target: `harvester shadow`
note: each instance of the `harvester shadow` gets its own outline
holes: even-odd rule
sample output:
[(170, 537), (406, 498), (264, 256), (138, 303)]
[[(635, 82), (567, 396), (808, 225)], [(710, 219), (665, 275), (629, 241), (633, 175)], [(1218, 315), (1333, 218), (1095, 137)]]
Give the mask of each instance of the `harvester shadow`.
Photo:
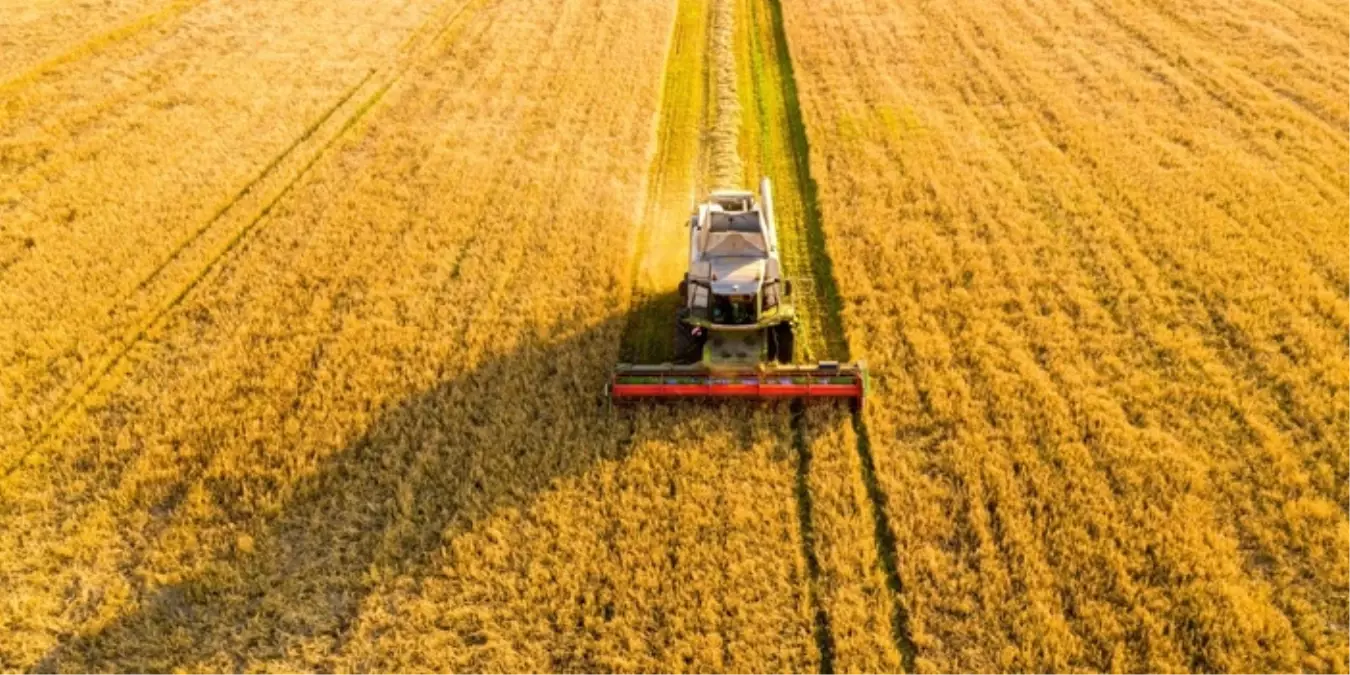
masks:
[(681, 305), (680, 297), (675, 291), (661, 294), (642, 295), (625, 324), (620, 345), (619, 359), (631, 363), (653, 363), (667, 361), (673, 357), (674, 318)]
[[(315, 474), (299, 479), (288, 501), (271, 518), (245, 512), (225, 524), (252, 533), (249, 545), (223, 545), (197, 574), (179, 583), (140, 592), (136, 609), (94, 632), (67, 638), (33, 668), (38, 671), (116, 671), (159, 672), (177, 669), (250, 670), (272, 659), (316, 670), (340, 669), (335, 659), (352, 635), (363, 601), (376, 586), (371, 575), (424, 577), (443, 545), (503, 508), (526, 508), (558, 478), (587, 473), (596, 463), (626, 458), (632, 434), (631, 420), (607, 408), (602, 392), (621, 334), (634, 318), (655, 316), (643, 306), (560, 340), (535, 339), (386, 409), (366, 431), (326, 458)], [(211, 495), (276, 493), (279, 487), (238, 470), (227, 485), (212, 477)], [(296, 656), (302, 639), (311, 650), (316, 641), (330, 645), (319, 655)], [(180, 507), (151, 518), (174, 519)], [(294, 452), (300, 448), (275, 448), (270, 454)], [(585, 664), (556, 664), (585, 670)]]

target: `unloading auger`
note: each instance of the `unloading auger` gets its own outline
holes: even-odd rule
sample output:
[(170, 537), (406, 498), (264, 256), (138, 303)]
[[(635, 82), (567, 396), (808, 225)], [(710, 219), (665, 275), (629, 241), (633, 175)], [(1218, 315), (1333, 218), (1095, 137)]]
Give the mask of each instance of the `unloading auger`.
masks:
[(647, 365), (622, 363), (615, 368), (606, 389), (610, 401), (652, 398), (748, 398), (752, 399), (821, 398), (846, 399), (861, 407), (870, 384), (864, 363), (844, 364), (833, 360), (811, 364), (793, 364), (796, 318), (791, 281), (783, 277), (769, 179), (761, 180), (760, 195), (741, 190), (715, 190), (690, 219), (688, 272), (678, 286), (681, 304), (674, 321), (674, 362)]

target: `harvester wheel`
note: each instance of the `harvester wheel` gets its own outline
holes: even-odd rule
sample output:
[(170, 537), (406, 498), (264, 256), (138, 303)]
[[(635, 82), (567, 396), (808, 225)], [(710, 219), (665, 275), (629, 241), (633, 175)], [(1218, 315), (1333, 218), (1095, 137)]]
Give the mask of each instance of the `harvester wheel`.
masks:
[(684, 321), (688, 309), (681, 309), (677, 317), (674, 334), (674, 362), (678, 364), (690, 364), (697, 363), (702, 360), (704, 344), (706, 340), (706, 335), (700, 328), (698, 335), (694, 333), (696, 327), (690, 325)]
[(688, 299), (688, 281), (686, 279), (680, 281), (678, 287), (678, 294), (682, 303), (687, 303)]
[(791, 323), (782, 323), (771, 329), (771, 344), (774, 349), (774, 358), (781, 363), (787, 364), (792, 362), (795, 343), (793, 327)]

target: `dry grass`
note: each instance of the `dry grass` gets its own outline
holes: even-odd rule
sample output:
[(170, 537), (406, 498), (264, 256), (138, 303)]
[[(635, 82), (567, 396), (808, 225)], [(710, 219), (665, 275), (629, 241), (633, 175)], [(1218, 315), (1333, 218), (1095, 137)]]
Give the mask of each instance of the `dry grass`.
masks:
[(11, 92), (14, 85), (34, 78), (59, 64), (72, 61), (110, 44), (130, 37), (145, 28), (168, 19), (186, 7), (197, 3), (193, 0), (173, 2), (165, 0), (111, 0), (104, 2), (71, 2), (67, 0), (4, 0), (0, 5), (0, 91)]
[(224, 2), (204, 5), (56, 69), (0, 98), (0, 315), (0, 386), (7, 394), (0, 445), (41, 434), (130, 341), (225, 247), (331, 138), (406, 55), (401, 47), (421, 22), (434, 27), (445, 20), (430, 2), (407, 4), (381, 11), (360, 5), (293, 0), (274, 3)]
[(878, 394), (865, 417), (897, 545), (904, 602), (920, 668), (943, 670), (1347, 670), (1347, 180), (1345, 11), (1308, 3), (886, 3), (788, 2), (785, 13), (849, 343), (878, 370)]
[[(892, 593), (887, 584), (884, 545), (879, 547), (858, 442), (853, 426), (854, 417), (841, 407), (812, 407), (779, 422), (794, 429), (803, 508), (809, 504), (816, 601), (829, 628), (830, 665), (838, 672), (886, 672), (899, 670), (903, 664)], [(833, 303), (835, 290), (831, 262), (823, 246), (800, 115), (777, 3), (770, 0), (739, 0), (737, 11), (738, 92), (743, 112), (739, 138), (745, 184), (754, 185), (762, 175), (773, 181), (776, 215), (785, 270), (797, 289), (797, 360), (803, 362), (831, 359), (848, 360), (849, 353)]]
[[(730, 671), (1059, 670), (1347, 670), (1347, 459), (1348, 455), (1346, 16), (1312, 2), (953, 2), (504, 0), (380, 4), (292, 1), (118, 4), (72, 16), (66, 39), (24, 32), (21, 65), (0, 70), (0, 455), (0, 668), (64, 670)], [(674, 404), (607, 413), (598, 389), (616, 359), (664, 359), (693, 200), (709, 187), (754, 183), (771, 176), (788, 274), (799, 281), (800, 360), (867, 358), (877, 375), (875, 396), (861, 418), (834, 407)]]
[(709, 95), (712, 118), (706, 141), (709, 168), (706, 183), (709, 189), (725, 188), (740, 189), (757, 185), (757, 179), (753, 177), (743, 183), (744, 170), (738, 150), (738, 136), (742, 123), (742, 113), (737, 84), (737, 54), (736, 45), (737, 8), (735, 0), (714, 0), (710, 6), (711, 22), (708, 51), (710, 55)]
[(598, 385), (615, 358), (630, 290), (627, 244), (641, 199), (666, 39), (607, 27), (670, 24), (674, 7), (598, 1), (565, 4), (513, 0), (469, 7), (393, 87), (355, 94), (353, 123), (290, 188), (256, 204), (259, 219), (143, 331), (76, 407), (0, 483), (5, 510), (0, 571), (10, 591), (0, 611), (7, 635), (0, 661), (13, 669), (481, 669), (808, 670), (820, 663), (798, 511), (792, 441), (775, 410), (708, 410), (694, 405), (610, 417), (598, 400)]

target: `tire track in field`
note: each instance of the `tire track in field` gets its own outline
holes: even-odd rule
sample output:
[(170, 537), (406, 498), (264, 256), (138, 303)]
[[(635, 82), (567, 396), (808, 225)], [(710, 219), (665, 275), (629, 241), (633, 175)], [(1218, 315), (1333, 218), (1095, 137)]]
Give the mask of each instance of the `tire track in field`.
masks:
[[(774, 127), (775, 121), (781, 121), (766, 99), (776, 93), (775, 102), (787, 107), (783, 76), (783, 53), (769, 54), (760, 38), (763, 17), (758, 4), (742, 3), (740, 20), (748, 25), (749, 44), (736, 46), (749, 52), (737, 56), (749, 62), (748, 77), (743, 83), (749, 89), (745, 114), (752, 123), (741, 127), (742, 135), (752, 137), (741, 141), (758, 147), (744, 147), (748, 154), (758, 153), (757, 162), (744, 162), (744, 182), (755, 186), (765, 174), (784, 188), (774, 190), (774, 208), (785, 274), (794, 276), (799, 289), (794, 300), (799, 306), (797, 332), (801, 333), (802, 354), (809, 358), (814, 354), (836, 352), (828, 339), (822, 340), (816, 319), (823, 316), (823, 323), (829, 324), (830, 312), (822, 312), (813, 290), (822, 289), (829, 294), (829, 286), (814, 285), (816, 274), (830, 264), (828, 257), (818, 266), (803, 244), (803, 225), (809, 226), (799, 207), (805, 203), (801, 186), (802, 155), (782, 147), (777, 151), (769, 138), (783, 129)], [(821, 655), (821, 672), (833, 672), (838, 650), (825, 587), (825, 576), (817, 548), (815, 533), (815, 497), (811, 490), (811, 427), (807, 420), (805, 401), (792, 401), (788, 419), (796, 461), (795, 491), (798, 526), (802, 534), (802, 558), (806, 563), (807, 589), (814, 615), (815, 645)], [(765, 76), (765, 58), (777, 68), (778, 80), (768, 82)], [(775, 38), (775, 47), (787, 45)], [(790, 175), (790, 180), (782, 181), (784, 173)], [(789, 166), (779, 166), (785, 158)], [(768, 90), (779, 83), (779, 90)], [(792, 154), (789, 159), (779, 154)]]
[[(58, 431), (62, 424), (97, 390), (117, 365), (227, 256), (252, 234), (280, 201), (340, 139), (368, 113), (420, 57), (440, 46), (455, 27), (462, 26), (467, 13), (486, 4), (488, 0), (469, 0), (452, 9), (446, 2), (414, 31), (385, 66), (372, 70), (266, 165), (262, 171), (216, 211), (212, 218), (172, 251), (166, 259), (138, 283), (131, 296), (147, 290), (160, 275), (180, 261), (190, 274), (185, 281), (168, 289), (151, 309), (139, 315), (127, 332), (103, 350), (83, 379), (64, 397), (19, 457), (10, 462), (3, 476), (9, 476)], [(244, 224), (231, 230), (222, 226), (241, 210)], [(287, 177), (278, 169), (284, 165), (299, 167)], [(190, 254), (199, 248), (208, 248), (205, 259)], [(224, 239), (212, 249), (207, 239)], [(449, 11), (449, 15), (438, 25), (435, 20)], [(268, 187), (277, 186), (268, 196)]]
[[(628, 362), (658, 362), (670, 360), (673, 317), (679, 305), (678, 296), (672, 292), (684, 272), (687, 241), (684, 226), (695, 200), (712, 188), (733, 187), (745, 170), (738, 152), (738, 132), (744, 115), (750, 114), (738, 100), (736, 61), (749, 55), (737, 54), (734, 21), (750, 21), (734, 0), (705, 3), (692, 0), (680, 1), (668, 51), (661, 105), (644, 204), (632, 249), (630, 313), (620, 346), (620, 360)], [(794, 492), (814, 641), (820, 658), (819, 671), (834, 673), (834, 638), (822, 588), (820, 563), (815, 548), (813, 501), (809, 486), (811, 458), (803, 404), (797, 401), (788, 412), (795, 460)]]
[[(219, 223), (245, 198), (265, 188), (264, 182), (277, 173), (278, 167), (295, 156), (304, 156), (303, 152), (297, 154), (297, 149), (308, 141), (338, 113), (376, 75), (392, 67), (391, 63), (382, 68), (371, 68), (363, 78), (350, 88), (331, 106), (322, 113), (242, 187), (213, 212), (211, 217), (198, 229), (188, 236), (178, 245), (148, 274), (140, 280), (132, 291), (116, 301), (113, 305), (126, 304), (137, 292), (146, 288), (173, 263), (184, 256), (188, 249)], [(418, 37), (433, 21), (437, 12), (432, 11), (432, 16), (400, 43), (399, 52), (405, 52), (414, 46)], [(434, 44), (456, 19), (456, 15), (451, 17), (432, 39)], [(397, 80), (416, 54), (407, 54), (409, 60), (393, 78)]]
[(297, 147), (306, 141), (361, 89), (375, 75), (376, 70), (372, 69), (357, 84), (352, 87), (284, 149), (270, 160), (268, 164), (237, 192), (214, 212), (210, 219), (177, 246), (147, 275), (140, 280), (133, 290), (118, 300), (115, 304), (126, 303), (133, 295), (149, 286), (161, 273), (175, 261), (181, 258), (187, 249), (218, 223), (242, 200), (251, 193), (266, 179), (272, 175), (279, 165), (291, 155)]
[[(768, 141), (771, 133), (787, 140), (776, 152), (790, 155), (787, 166), (764, 170), (788, 179), (778, 180), (776, 194), (789, 196), (801, 206), (797, 219), (780, 228), (780, 244), (789, 273), (809, 281), (813, 292), (804, 299), (804, 335), (809, 357), (851, 361), (851, 351), (842, 325), (842, 301), (833, 272), (833, 264), (828, 252), (817, 199), (817, 187), (810, 170), (809, 145), (796, 90), (796, 83), (779, 0), (752, 0), (749, 20), (753, 22), (751, 51), (752, 73), (762, 142), (761, 159), (766, 166), (773, 166), (775, 145)], [(910, 631), (908, 613), (903, 605), (896, 537), (888, 519), (886, 498), (878, 482), (871, 446), (862, 412), (856, 409), (851, 416), (866, 494), (872, 509), (875, 543), (891, 599), (892, 636), (906, 672), (916, 671), (916, 649)], [(811, 498), (804, 482), (810, 465), (805, 418), (795, 404), (791, 423), (799, 454), (799, 497), (802, 501), (804, 537), (810, 528)], [(764, 107), (770, 95), (782, 107), (781, 115)], [(829, 627), (820, 598), (813, 598), (815, 605)], [(761, 30), (772, 35), (772, 44), (765, 44)], [(820, 574), (818, 562), (812, 570), (813, 581)], [(813, 550), (807, 560), (815, 560)]]
[[(175, 19), (201, 4), (205, 0), (175, 0), (166, 5), (112, 29), (94, 36), (56, 55), (45, 59), (24, 71), (0, 83), (0, 98), (13, 98), (16, 93), (37, 82), (56, 69), (94, 54), (107, 47), (133, 38), (147, 30)], [(9, 107), (7, 103), (5, 108), (0, 108), (0, 113)]]
[[(22, 94), (26, 111), (0, 124), (0, 157), (0, 286), (10, 285), (3, 331), (17, 339), (6, 351), (4, 378), (18, 398), (7, 415), (15, 421), (0, 432), (0, 464), (18, 454), (140, 319), (195, 275), (195, 266), (249, 218), (337, 126), (333, 121), (314, 129), (342, 96), (352, 100), (331, 115), (343, 120), (374, 84), (353, 94), (345, 91), (376, 70), (384, 74), (409, 38), (424, 40), (443, 24), (445, 0), (409, 0), (362, 26), (360, 9), (335, 10), (319, 0), (290, 0), (263, 6), (226, 0), (204, 4), (175, 20), (60, 69)], [(283, 154), (307, 134), (317, 137)], [(252, 82), (258, 91), (239, 93)]]
[(834, 673), (835, 651), (834, 636), (829, 614), (822, 596), (821, 587), (822, 568), (816, 550), (814, 520), (814, 503), (809, 483), (812, 455), (806, 421), (805, 402), (795, 399), (791, 404), (790, 411), (792, 440), (797, 462), (794, 490), (798, 504), (798, 514), (803, 554), (806, 564), (811, 605), (814, 611), (815, 640), (821, 657), (820, 673)]

